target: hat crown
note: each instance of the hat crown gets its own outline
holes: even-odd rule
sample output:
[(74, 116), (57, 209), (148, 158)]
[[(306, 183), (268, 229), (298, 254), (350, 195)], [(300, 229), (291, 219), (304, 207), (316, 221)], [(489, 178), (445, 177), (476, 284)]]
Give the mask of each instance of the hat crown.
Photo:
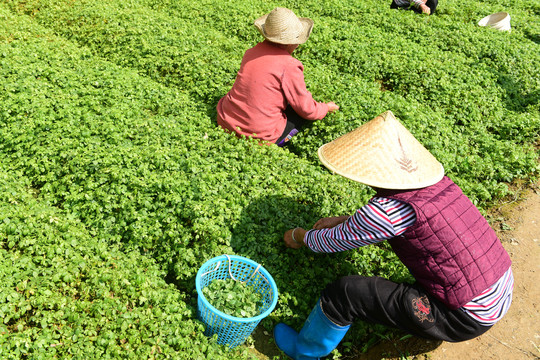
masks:
[(267, 14), (255, 20), (254, 25), (265, 38), (272, 42), (282, 44), (301, 44), (307, 41), (313, 27), (313, 20), (306, 18), (298, 18), (291, 9), (277, 7)]
[(289, 39), (299, 38), (302, 35), (303, 27), (300, 21), (293, 11), (286, 8), (280, 8), (278, 7), (270, 12), (263, 26), (264, 31), (267, 36), (277, 38), (290, 40)]

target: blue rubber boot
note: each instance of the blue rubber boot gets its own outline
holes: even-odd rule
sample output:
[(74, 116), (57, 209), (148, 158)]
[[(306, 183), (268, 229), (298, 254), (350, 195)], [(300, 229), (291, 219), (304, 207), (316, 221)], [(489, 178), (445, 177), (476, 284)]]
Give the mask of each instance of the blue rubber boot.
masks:
[(319, 300), (309, 316), (299, 334), (290, 327), (282, 323), (277, 324), (274, 329), (274, 337), (277, 347), (292, 359), (299, 360), (318, 359), (329, 354), (339, 344), (351, 326), (340, 326), (332, 322), (323, 312)]

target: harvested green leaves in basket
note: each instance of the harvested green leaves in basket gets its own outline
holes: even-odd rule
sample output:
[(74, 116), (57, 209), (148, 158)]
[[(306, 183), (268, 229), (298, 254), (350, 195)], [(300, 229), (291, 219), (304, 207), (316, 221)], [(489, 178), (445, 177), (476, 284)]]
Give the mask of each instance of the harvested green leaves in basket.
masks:
[(247, 318), (259, 315), (259, 310), (262, 305), (263, 299), (262, 294), (258, 293), (253, 287), (229, 278), (224, 280), (217, 279), (212, 281), (208, 286), (202, 289), (203, 294), (209, 303), (213, 305), (217, 309), (229, 315), (236, 317)]

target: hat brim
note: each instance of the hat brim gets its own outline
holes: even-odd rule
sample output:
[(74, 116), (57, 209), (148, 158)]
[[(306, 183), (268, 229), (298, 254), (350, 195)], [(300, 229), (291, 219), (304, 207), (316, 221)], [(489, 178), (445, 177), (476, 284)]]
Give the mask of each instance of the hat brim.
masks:
[(254, 21), (254, 25), (258, 30), (263, 37), (268, 40), (275, 43), (286, 45), (302, 44), (307, 41), (312, 31), (314, 25), (314, 21), (312, 19), (303, 17), (302, 18), (298, 18), (301, 24), (303, 29), (302, 34), (295, 39), (282, 39), (278, 37), (272, 36), (267, 35), (264, 29), (264, 25), (269, 14), (265, 14), (259, 18)]
[(380, 181), (368, 176), (358, 176), (342, 170), (334, 165), (324, 157), (324, 145), (319, 148), (318, 153), (319, 158), (322, 164), (331, 171), (331, 172), (352, 180), (374, 188), (398, 190), (421, 189), (433, 185), (440, 181), (444, 176), (444, 169), (441, 163), (440, 167), (435, 176), (428, 180), (423, 182), (400, 183)]

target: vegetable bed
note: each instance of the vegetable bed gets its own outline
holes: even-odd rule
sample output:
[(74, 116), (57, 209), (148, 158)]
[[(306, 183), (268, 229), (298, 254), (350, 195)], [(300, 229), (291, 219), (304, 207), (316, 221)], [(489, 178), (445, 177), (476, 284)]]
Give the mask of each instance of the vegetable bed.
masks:
[[(310, 228), (320, 217), (350, 214), (372, 195), (371, 189), (332, 174), (319, 164), (315, 151), (320, 146), (390, 109), (443, 164), (447, 173), (483, 211), (511, 192), (508, 183), (534, 180), (539, 174), (540, 92), (540, 6), (530, 1), (516, 0), (501, 6), (499, 1), (444, 1), (434, 16), (422, 16), (406, 11), (390, 10), (388, 1), (375, 0), (258, 2), (254, 1), (112, 1), (0, 0), (0, 315), (0, 359), (125, 358), (237, 359), (257, 357), (245, 345), (234, 349), (232, 354), (202, 334), (203, 328), (196, 316), (195, 274), (202, 263), (221, 254), (239, 254), (263, 265), (275, 279), (280, 293), (277, 308), (259, 326), (269, 332), (281, 320), (299, 329), (326, 283), (346, 274), (380, 275), (397, 281), (411, 281), (411, 276), (385, 244), (327, 256), (283, 247), (282, 233), (295, 226)], [(311, 38), (294, 53), (304, 63), (307, 87), (319, 101), (336, 101), (341, 110), (310, 126), (282, 149), (229, 135), (215, 125), (215, 105), (233, 84), (244, 51), (262, 39), (251, 22), (276, 6), (285, 6), (316, 21)], [(337, 348), (335, 356), (362, 349), (388, 329), (358, 323), (343, 341), (354, 345)], [(476, 26), (481, 17), (503, 10), (512, 14), (511, 33)]]

